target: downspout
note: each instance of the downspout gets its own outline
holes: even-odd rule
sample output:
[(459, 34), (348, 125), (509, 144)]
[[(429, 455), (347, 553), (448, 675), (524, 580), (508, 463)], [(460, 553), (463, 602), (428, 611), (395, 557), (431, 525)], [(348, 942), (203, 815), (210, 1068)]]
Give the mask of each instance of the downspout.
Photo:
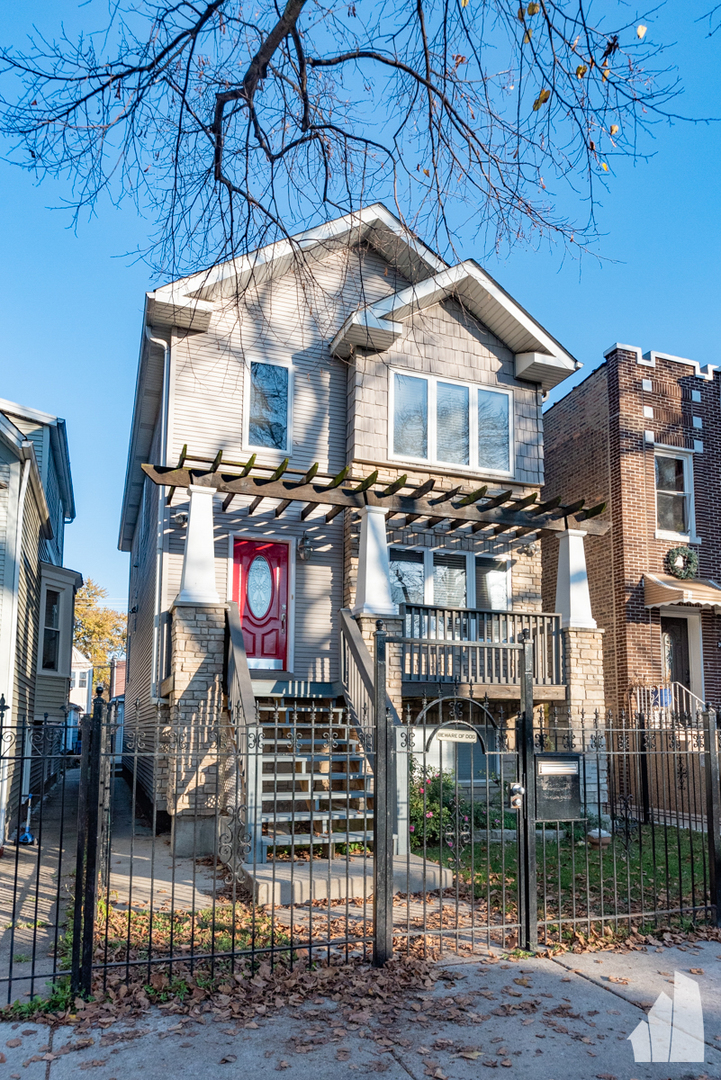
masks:
[[(158, 512), (156, 530), (154, 619), (153, 626), (151, 672), (151, 703), (156, 703), (160, 697), (159, 649), (160, 621), (162, 602), (162, 569), (165, 516), (165, 487), (160, 487), (158, 494)], [(163, 349), (163, 380), (160, 419), (161, 428), (160, 435), (160, 465), (164, 467), (167, 463), (167, 438), (169, 398), (169, 373), (170, 345), (162, 339), (153, 337), (148, 326), (145, 325), (145, 336), (148, 342)]]
[[(23, 443), (23, 451), (27, 454), (22, 463), (21, 475), (16, 518), (16, 531), (14, 553), (14, 567), (12, 589), (11, 628), (6, 702), (9, 707), (9, 716), (13, 716), (13, 706), (16, 663), (15, 656), (17, 641), (17, 630), (19, 595), (20, 564), (22, 556), (22, 545), (24, 521), (24, 507), (32, 461), (31, 443)], [(9, 761), (4, 759), (0, 774), (0, 857), (4, 851), (9, 774)]]

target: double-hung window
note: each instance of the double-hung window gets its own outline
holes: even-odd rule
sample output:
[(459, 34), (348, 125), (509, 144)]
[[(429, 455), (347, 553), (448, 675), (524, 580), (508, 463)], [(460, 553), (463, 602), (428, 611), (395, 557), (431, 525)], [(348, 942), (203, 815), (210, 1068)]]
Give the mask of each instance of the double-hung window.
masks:
[(485, 557), (479, 557), (470, 552), (422, 549), (410, 549), (391, 547), (390, 552), (390, 569), (392, 600), (397, 604), (437, 606), (447, 608), (469, 608), (500, 611), (509, 609), (508, 563)]
[(512, 393), (503, 389), (449, 381), (438, 377), (414, 375), (393, 371), (391, 375), (391, 453), (394, 457), (422, 461), (447, 466), (460, 466), (480, 471), (512, 475), (513, 403)]
[(692, 462), (689, 454), (657, 450), (655, 454), (655, 476), (657, 531), (663, 538), (692, 537), (695, 532), (693, 504)]
[(59, 663), (60, 623), (60, 592), (52, 589), (46, 589), (45, 600), (42, 649), (42, 670), (47, 671), (57, 671)]
[(290, 368), (281, 365), (252, 361), (250, 365), (247, 442), (249, 446), (285, 451), (290, 450)]

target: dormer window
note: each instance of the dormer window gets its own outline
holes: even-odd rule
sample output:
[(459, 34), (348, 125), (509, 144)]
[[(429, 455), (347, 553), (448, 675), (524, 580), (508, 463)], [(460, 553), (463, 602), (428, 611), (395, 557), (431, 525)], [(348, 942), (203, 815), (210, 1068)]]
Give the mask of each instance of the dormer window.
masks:
[(512, 471), (512, 393), (506, 390), (457, 382), (430, 376), (412, 375), (396, 371), (391, 373), (391, 457), (448, 466), (460, 466), (478, 471), (510, 475)]

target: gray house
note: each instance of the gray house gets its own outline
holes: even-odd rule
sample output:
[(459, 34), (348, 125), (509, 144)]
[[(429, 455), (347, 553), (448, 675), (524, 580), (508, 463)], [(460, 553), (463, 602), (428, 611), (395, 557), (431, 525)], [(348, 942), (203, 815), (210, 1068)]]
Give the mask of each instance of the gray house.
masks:
[[(451, 267), (402, 227), (382, 205), (353, 215), (147, 294), (119, 542), (131, 556), (125, 731), (192, 720), (211, 699), (219, 708), (230, 688), (223, 680), (227, 611), (239, 624), (233, 663), (248, 700), (284, 708), (297, 701), (339, 701), (358, 715), (367, 686), (371, 636), (378, 616), (420, 640), (394, 654), (388, 680), (391, 703), (398, 717), (441, 683), (470, 687), (509, 708), (519, 699), (518, 675), (493, 660), (487, 643), (516, 640), (524, 628), (539, 640), (534, 694), (539, 702), (568, 702), (587, 691), (586, 674), (596, 670), (588, 639), (596, 634), (583, 573), (583, 531), (594, 531), (595, 521), (538, 503), (543, 477), (542, 396), (579, 366), (560, 344), (472, 259)], [(542, 612), (540, 546), (533, 541), (544, 529), (559, 532), (566, 569), (559, 572), (561, 612)], [(181, 814), (158, 772), (158, 757), (129, 754), (126, 759), (157, 808)], [(469, 668), (452, 641), (480, 643)], [(439, 648), (420, 647), (431, 634)]]
[[(4, 840), (20, 798), (30, 791), (40, 795), (52, 778), (54, 763), (40, 760), (49, 753), (44, 728), (64, 723), (70, 680), (75, 590), (83, 583), (79, 573), (63, 567), (64, 528), (76, 517), (65, 421), (52, 415), (0, 399), (0, 694), (4, 697), (3, 727), (14, 734), (2, 744), (8, 753), (0, 763), (0, 845)], [(17, 748), (23, 761), (14, 762), (11, 756)], [(22, 736), (24, 746), (17, 747), (15, 732)]]

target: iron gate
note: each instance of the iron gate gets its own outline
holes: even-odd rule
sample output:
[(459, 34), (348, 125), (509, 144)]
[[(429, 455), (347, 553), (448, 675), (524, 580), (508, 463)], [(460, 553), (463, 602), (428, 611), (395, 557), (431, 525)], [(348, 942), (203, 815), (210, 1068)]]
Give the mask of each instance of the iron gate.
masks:
[(259, 699), (254, 717), (207, 702), (188, 715), (134, 707), (123, 718), (100, 698), (78, 731), (68, 719), (14, 720), (0, 700), (0, 785), (5, 813), (5, 843), (0, 865), (0, 977), (7, 1002), (50, 992), (60, 1007), (76, 992), (113, 991), (126, 982), (141, 984), (150, 1000), (202, 993), (267, 962), (294, 965), (359, 958), (383, 963), (394, 950), (426, 956), (566, 943), (634, 929), (718, 923), (720, 797), (715, 713), (703, 717), (578, 714), (531, 705), (532, 643), (514, 642), (524, 670), (521, 711), (444, 690), (396, 719), (386, 706), (384, 656), (388, 635), (378, 630), (373, 708), (355, 716), (343, 700)]

